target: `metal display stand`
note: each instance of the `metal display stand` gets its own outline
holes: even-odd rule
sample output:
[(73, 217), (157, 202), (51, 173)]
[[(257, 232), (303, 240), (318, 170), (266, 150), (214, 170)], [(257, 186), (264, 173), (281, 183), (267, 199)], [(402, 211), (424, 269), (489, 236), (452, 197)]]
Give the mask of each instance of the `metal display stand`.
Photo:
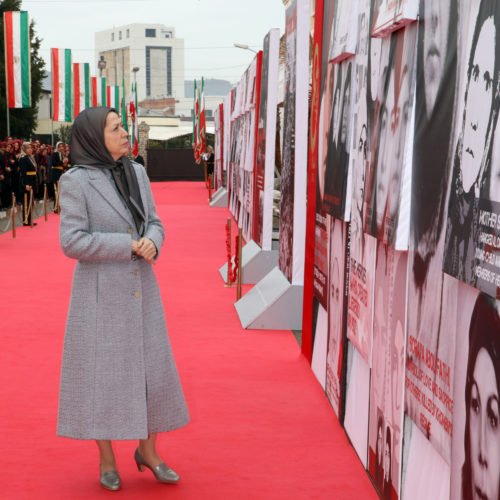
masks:
[(226, 189), (222, 187), (212, 194), (212, 197), (210, 203), (209, 202), (210, 207), (227, 207), (228, 205), (228, 194)]
[(243, 328), (258, 329), (301, 330), (302, 326), (303, 285), (292, 285), (278, 267), (275, 267), (247, 293), (234, 304)]
[[(257, 283), (267, 275), (272, 269), (278, 265), (278, 250), (273, 250), (265, 251), (261, 249), (259, 245), (252, 240), (251, 240), (242, 248), (242, 258), (241, 262), (242, 268), (242, 284), (253, 284)], [(224, 281), (227, 282), (227, 269), (228, 265), (227, 262), (219, 269), (219, 271)], [(234, 266), (234, 257), (233, 259), (233, 268)]]

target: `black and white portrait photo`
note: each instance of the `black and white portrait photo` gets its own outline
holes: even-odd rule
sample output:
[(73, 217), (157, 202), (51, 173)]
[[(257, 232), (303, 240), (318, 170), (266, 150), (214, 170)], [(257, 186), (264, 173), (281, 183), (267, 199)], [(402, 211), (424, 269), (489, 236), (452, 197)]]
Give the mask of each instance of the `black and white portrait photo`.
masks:
[(288, 280), (292, 282), (293, 252), (294, 204), (294, 181), (295, 159), (295, 112), (296, 90), (295, 86), (296, 80), (296, 47), (297, 33), (296, 29), (297, 9), (297, 1), (295, 0), (288, 8), (286, 12), (287, 21), (285, 79), (287, 83), (285, 90), (284, 125), (284, 132), (281, 181), (280, 225), (279, 248), (279, 267)]
[(493, 149), (499, 106), (498, 78), (500, 67), (499, 39), (500, 4), (492, 0), (484, 0), (480, 3), (477, 16), (470, 28), (471, 37), (467, 46), (466, 63), (463, 68), (463, 115), (455, 118), (459, 126), (457, 143), (454, 151), (449, 200), (443, 270), (452, 276), (495, 296), (500, 284), (500, 245), (497, 240), (498, 228), (496, 221), (499, 215), (496, 203), (489, 199), (492, 173), (499, 167), (492, 163)]
[(353, 87), (352, 83), (353, 77), (353, 65), (351, 59), (333, 65), (333, 73), (334, 89), (328, 136), (325, 168), (323, 186), (324, 186), (323, 209), (338, 218), (345, 220), (346, 216), (345, 212), (346, 204), (348, 173), (349, 165), (350, 143), (352, 128), (352, 103)]
[[(457, 83), (457, 38), (458, 6), (456, 0), (436, 2), (426, 0), (421, 2), (420, 13), (417, 64), (415, 131), (412, 174), (412, 197), (410, 237), (408, 299), (408, 335), (414, 343), (408, 344), (406, 374), (408, 385), (405, 395), (405, 411), (444, 458), (449, 461), (451, 442), (450, 428), (442, 424), (436, 412), (427, 411), (418, 395), (423, 394), (437, 406), (448, 422), (452, 420), (452, 411), (438, 399), (424, 382), (430, 380), (451, 396), (453, 385), (451, 380), (445, 385), (426, 364), (410, 347), (417, 343), (449, 366), (452, 374), (454, 365), (455, 345), (451, 325), (454, 321), (456, 305), (450, 297), (457, 298), (453, 293), (453, 284), (445, 279), (442, 270), (447, 202), (453, 148), (455, 103)], [(427, 378), (416, 376), (421, 371)]]
[(491, 297), (461, 282), (458, 300), (459, 305), (456, 320), (457, 350), (457, 366), (455, 380), (454, 400), (455, 404), (451, 470), (451, 497), (464, 500), (479, 499), (498, 499), (500, 494), (500, 405), (500, 303)]
[(341, 370), (344, 346), (344, 320), (345, 298), (345, 268), (347, 228), (343, 221), (331, 217), (330, 234), (329, 283), (328, 288), (328, 341), (325, 391), (337, 415), (339, 415), (341, 395)]
[(365, 221), (365, 231), (381, 240), (398, 248), (399, 231), (408, 231), (407, 225), (399, 223), (400, 211), (409, 209), (410, 194), (406, 185), (402, 183), (405, 170), (409, 166), (405, 156), (412, 147), (412, 141), (408, 133), (414, 100), (413, 91), (413, 74), (416, 38), (416, 25), (412, 24), (394, 33), (390, 37), (382, 41), (382, 49), (378, 95), (378, 110), (377, 114), (368, 182), (368, 188), (365, 194), (367, 203)]

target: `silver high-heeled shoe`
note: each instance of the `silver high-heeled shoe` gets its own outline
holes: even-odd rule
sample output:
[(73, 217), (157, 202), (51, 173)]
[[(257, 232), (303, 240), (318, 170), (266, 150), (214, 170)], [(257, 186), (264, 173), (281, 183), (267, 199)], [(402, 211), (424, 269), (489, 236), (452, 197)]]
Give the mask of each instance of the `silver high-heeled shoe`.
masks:
[(102, 487), (108, 490), (113, 491), (118, 491), (121, 487), (121, 480), (117, 470), (113, 470), (104, 473), (100, 472), (100, 483)]
[(155, 467), (151, 467), (144, 459), (140, 453), (138, 449), (136, 449), (134, 456), (135, 461), (139, 471), (142, 472), (144, 471), (146, 467), (150, 469), (158, 481), (164, 483), (177, 483), (180, 478), (178, 474), (170, 468), (163, 462)]

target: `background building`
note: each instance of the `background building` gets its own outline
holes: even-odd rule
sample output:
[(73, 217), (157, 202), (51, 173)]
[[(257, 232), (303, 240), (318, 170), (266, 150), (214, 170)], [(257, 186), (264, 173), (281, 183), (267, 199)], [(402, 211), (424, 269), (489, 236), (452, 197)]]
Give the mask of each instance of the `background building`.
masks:
[[(179, 99), (184, 98), (184, 40), (175, 37), (175, 28), (169, 27), (162, 24), (130, 24), (95, 33), (95, 49), (96, 63), (101, 60), (106, 63), (101, 75), (107, 78), (107, 85), (121, 85), (124, 78), (126, 91), (129, 92), (131, 82), (133, 78), (133, 68), (139, 68), (136, 74), (137, 82), (138, 100), (174, 98)], [(97, 67), (96, 74), (100, 74)]]

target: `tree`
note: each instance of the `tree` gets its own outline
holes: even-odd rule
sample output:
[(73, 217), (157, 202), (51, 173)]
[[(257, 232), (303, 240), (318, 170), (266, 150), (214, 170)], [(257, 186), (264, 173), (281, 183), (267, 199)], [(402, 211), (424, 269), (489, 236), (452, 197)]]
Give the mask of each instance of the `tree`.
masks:
[[(37, 115), (38, 111), (37, 107), (42, 91), (42, 84), (45, 73), (45, 63), (39, 55), (41, 40), (36, 34), (35, 29), (35, 22), (31, 20), (29, 29), (31, 48), (31, 93), (32, 107), (28, 108), (10, 109), (10, 132), (13, 137), (28, 139), (33, 133), (37, 124)], [(0, 42), (1, 46), (0, 53), (0, 138), (3, 139), (7, 134), (6, 111), (6, 89), (4, 39), (3, 12), (8, 11), (17, 11), (21, 10), (21, 0), (4, 0), (0, 6)]]
[(61, 124), (57, 130), (57, 135), (58, 133), (59, 140), (65, 143), (69, 143), (71, 138), (72, 125), (70, 124)]

